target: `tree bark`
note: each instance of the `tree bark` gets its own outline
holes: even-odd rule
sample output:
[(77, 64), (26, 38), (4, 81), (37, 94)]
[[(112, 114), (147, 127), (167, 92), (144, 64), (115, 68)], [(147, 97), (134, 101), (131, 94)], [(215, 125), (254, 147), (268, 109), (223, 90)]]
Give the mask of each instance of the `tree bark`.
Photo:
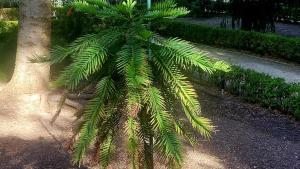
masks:
[(29, 59), (36, 56), (42, 57), (47, 55), (49, 50), (50, 45), (51, 31), (51, 0), (21, 0), (19, 8), (20, 8), (19, 30), (18, 35), (17, 50), (15, 67), (13, 75), (11, 80), (8, 85), (8, 89), (17, 94), (33, 94), (40, 93), (44, 92), (48, 90), (48, 84), (50, 76), (50, 65), (46, 63), (31, 63)]

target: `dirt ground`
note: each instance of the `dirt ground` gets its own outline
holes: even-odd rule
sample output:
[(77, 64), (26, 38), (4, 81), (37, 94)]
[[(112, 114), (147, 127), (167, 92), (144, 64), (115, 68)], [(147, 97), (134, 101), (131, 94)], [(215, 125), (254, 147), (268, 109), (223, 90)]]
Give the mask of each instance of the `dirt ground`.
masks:
[[(277, 112), (262, 108), (256, 105), (245, 103), (237, 98), (229, 96), (220, 96), (220, 92), (208, 87), (203, 88), (198, 87), (202, 107), (204, 115), (212, 120), (217, 127), (217, 131), (210, 141), (199, 139), (199, 145), (195, 148), (185, 145), (185, 162), (182, 168), (187, 169), (246, 169), (250, 168), (259, 169), (300, 169), (300, 125), (292, 119), (285, 115), (282, 115)], [(64, 148), (64, 144), (63, 139), (53, 139), (39, 138), (35, 140), (28, 140), (15, 137), (0, 137), (0, 169), (74, 169), (79, 167), (75, 167), (70, 164), (70, 155)], [(115, 158), (114, 163), (110, 168), (114, 169), (129, 168), (127, 164), (126, 155), (122, 154), (118, 154)], [(80, 167), (82, 168), (92, 168), (87, 164)], [(158, 164), (156, 168), (165, 168)]]

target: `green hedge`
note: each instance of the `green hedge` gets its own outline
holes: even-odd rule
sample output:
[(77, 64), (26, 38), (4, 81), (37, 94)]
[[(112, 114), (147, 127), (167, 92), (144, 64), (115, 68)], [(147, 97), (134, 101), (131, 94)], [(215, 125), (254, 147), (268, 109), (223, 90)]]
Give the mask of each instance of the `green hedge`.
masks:
[(298, 119), (300, 119), (300, 84), (290, 84), (286, 83), (283, 79), (279, 78), (274, 78), (268, 75), (262, 73), (258, 73), (252, 70), (247, 70), (237, 67), (233, 67), (232, 71), (227, 73), (223, 72), (218, 72), (208, 77), (210, 82), (214, 84), (228, 92), (236, 96), (240, 96), (247, 101), (253, 103), (258, 103), (265, 107), (279, 110), (291, 114)]
[(281, 58), (292, 61), (300, 63), (300, 38), (294, 38), (286, 37), (278, 35), (254, 32), (235, 30), (231, 30), (220, 28), (211, 27), (202, 25), (189, 23), (180, 21), (169, 21), (162, 24), (165, 26), (154, 26), (162, 35), (169, 36), (177, 37), (197, 43), (201, 43), (220, 47), (237, 49), (238, 50), (244, 50), (248, 51), (262, 55), (266, 55)]
[(0, 8), (0, 20), (15, 21), (17, 21), (19, 16), (19, 12), (17, 8)]

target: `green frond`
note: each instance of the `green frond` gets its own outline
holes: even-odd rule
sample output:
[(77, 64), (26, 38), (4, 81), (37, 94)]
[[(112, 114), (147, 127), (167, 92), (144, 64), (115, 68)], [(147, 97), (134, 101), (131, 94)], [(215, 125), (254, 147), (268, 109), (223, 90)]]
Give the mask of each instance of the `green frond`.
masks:
[(98, 43), (102, 46), (106, 48), (110, 48), (111, 47), (116, 43), (117, 43), (122, 40), (123, 36), (124, 38), (124, 33), (125, 31), (117, 27), (111, 27), (113, 28), (103, 30), (98, 34), (99, 38)]
[(62, 53), (64, 55), (60, 55), (61, 58), (57, 57), (57, 61), (63, 59), (68, 55), (72, 55), (73, 59), (73, 63), (66, 68), (60, 75), (54, 83), (57, 87), (65, 86), (69, 89), (74, 90), (79, 85), (81, 81), (87, 79), (96, 72), (98, 72), (103, 66), (103, 65), (108, 58), (107, 50), (118, 41), (122, 35), (122, 32), (118, 29), (108, 29), (98, 34), (90, 34), (83, 37), (79, 38), (72, 43), (68, 49), (61, 48), (57, 53), (58, 54)]
[[(79, 53), (83, 50), (90, 46), (91, 45), (95, 43), (97, 43), (98, 39), (98, 35), (96, 34), (88, 34), (78, 38), (71, 43), (68, 47), (69, 52), (73, 58), (76, 58), (78, 54)], [(63, 52), (62, 54), (64, 54)]]
[[(69, 45), (67, 49), (69, 54), (74, 58), (78, 57), (82, 54), (80, 53), (92, 45), (96, 44), (103, 47), (104, 48), (108, 48), (112, 46), (118, 41), (119, 41), (123, 33), (119, 28), (110, 28), (108, 29), (102, 30), (102, 31), (96, 34), (88, 34), (78, 38)], [(59, 50), (59, 51), (63, 52), (63, 49)]]
[(113, 138), (112, 134), (109, 134), (106, 139), (105, 139), (101, 145), (100, 156), (99, 155), (100, 160), (99, 161), (101, 165), (103, 168), (107, 168), (111, 158), (113, 152), (115, 148), (115, 146), (113, 142)]
[(163, 10), (171, 8), (175, 8), (177, 6), (174, 0), (166, 0), (164, 1), (159, 2), (155, 3), (154, 2), (153, 8), (152, 6), (151, 10)]
[(85, 0), (88, 4), (95, 5), (99, 7), (109, 7), (110, 5), (110, 3), (106, 0)]
[(134, 46), (128, 45), (124, 45), (121, 50), (117, 53), (118, 57), (116, 61), (117, 63), (117, 67), (120, 73), (123, 74), (126, 72), (126, 66), (132, 63), (129, 62), (132, 62), (133, 58), (135, 55), (139, 56), (143, 55), (144, 51), (143, 50), (140, 46), (136, 45)]
[(108, 77), (106, 77), (101, 79), (97, 86), (97, 91), (99, 92), (94, 99), (90, 100), (88, 104), (85, 108), (83, 112), (83, 120), (81, 129), (79, 133), (79, 138), (77, 142), (76, 143), (74, 153), (74, 157), (73, 161), (76, 163), (80, 163), (84, 154), (85, 154), (87, 148), (93, 141), (94, 140), (99, 129), (97, 126), (99, 126), (99, 123), (105, 121), (105, 117), (108, 117), (105, 113), (104, 104), (111, 92), (113, 87), (112, 80)]
[(176, 132), (181, 136), (185, 137), (193, 147), (195, 145), (197, 144), (197, 141), (193, 134), (190, 132), (189, 132), (188, 128), (184, 126), (184, 125), (181, 121), (177, 120), (176, 120), (174, 124)]
[(146, 52), (144, 49), (140, 48), (141, 49), (130, 48), (129, 51), (130, 49), (131, 58), (129, 62), (126, 66), (126, 75), (125, 73), (128, 88), (135, 90), (139, 88), (141, 88), (142, 85), (147, 86), (150, 82), (148, 68), (148, 64), (146, 58)]
[(86, 48), (81, 54), (79, 58), (76, 58), (76, 61), (75, 61), (77, 69), (80, 69), (85, 78), (87, 78), (92, 74), (97, 71), (100, 70), (104, 62), (106, 61), (107, 57), (107, 53), (106, 49), (102, 48), (96, 44), (95, 46), (93, 45)]
[(227, 72), (231, 71), (231, 66), (227, 63), (223, 61), (217, 61), (214, 63), (214, 67), (217, 71), (218, 70), (222, 71)]
[(152, 10), (148, 11), (148, 12), (145, 16), (145, 18), (150, 20), (167, 19), (172, 19), (176, 18), (180, 16), (183, 16), (189, 13), (189, 11), (184, 7), (177, 7), (175, 8), (170, 8), (162, 10)]
[(135, 0), (124, 0), (122, 3), (123, 6), (126, 7), (126, 8), (129, 13), (133, 13), (132, 12), (137, 3)]
[(104, 99), (110, 99), (111, 96), (115, 94), (116, 88), (116, 87), (112, 78), (110, 77), (112, 76), (105, 76), (107, 77), (103, 77), (101, 81), (99, 81), (96, 87), (96, 94), (98, 95), (102, 95)]
[(66, 48), (59, 46), (55, 46), (55, 47), (51, 49), (50, 54), (49, 56), (44, 56), (34, 55), (33, 57), (29, 58), (29, 61), (33, 63), (41, 63), (50, 62), (48, 63), (53, 64), (60, 63), (70, 55), (67, 48)]
[(95, 43), (87, 47), (83, 50), (82, 51), (79, 56), (74, 59), (74, 62), (65, 69), (54, 83), (55, 83), (56, 86), (65, 86), (69, 89), (72, 90), (76, 89), (76, 88), (82, 80), (90, 78), (88, 77), (101, 69), (104, 63), (107, 59), (107, 54), (105, 49), (100, 46), (96, 43)]
[(83, 155), (84, 155), (88, 147), (94, 140), (98, 131), (97, 124), (101, 118), (101, 114), (104, 114), (103, 104), (101, 104), (102, 100), (102, 98), (101, 97), (97, 97), (91, 101), (90, 102), (86, 109), (84, 113), (84, 120), (82, 129), (80, 131), (78, 140), (76, 142), (74, 151), (73, 162), (76, 163), (81, 163)]
[(150, 119), (151, 119), (151, 114), (146, 111), (146, 108), (143, 108), (139, 114), (138, 119), (139, 119), (140, 129), (139, 137), (141, 141), (142, 145), (143, 143), (142, 149), (142, 151), (140, 147), (140, 155), (142, 154), (145, 168), (149, 169), (152, 168), (153, 168), (153, 164), (154, 150), (153, 152), (154, 144), (154, 131), (153, 131)]
[(126, 22), (127, 18), (115, 8), (104, 8), (100, 10), (97, 13), (96, 17), (102, 19), (107, 19), (108, 21), (113, 20), (119, 20), (123, 21), (125, 20)]
[(118, 52), (117, 66), (120, 72), (120, 73), (124, 74), (127, 90), (127, 96), (128, 113), (134, 116), (138, 113), (141, 107), (141, 101), (142, 93), (145, 87), (146, 86), (151, 83), (149, 68), (146, 58), (146, 51), (138, 45), (125, 45), (119, 53)]
[(146, 96), (148, 107), (148, 111), (152, 113), (151, 122), (154, 130), (157, 134), (157, 138), (156, 145), (159, 150), (161, 150), (168, 160), (176, 161), (179, 165), (182, 160), (181, 150), (181, 146), (179, 141), (176, 136), (173, 124), (175, 122), (174, 121), (171, 116), (166, 110), (165, 112), (165, 102), (163, 97), (158, 89), (154, 87), (150, 87), (147, 92), (147, 96)]
[(215, 126), (213, 126), (211, 120), (208, 119), (203, 117), (198, 116), (197, 114), (188, 108), (184, 105), (182, 104), (183, 109), (187, 117), (190, 121), (193, 127), (204, 137), (209, 139), (211, 136), (211, 131), (212, 133), (215, 129)]
[(51, 64), (55, 64), (60, 63), (68, 57), (70, 56), (70, 54), (68, 48), (66, 48), (59, 46), (55, 46), (50, 52), (50, 62)]
[(85, 1), (76, 1), (71, 4), (69, 5), (72, 7), (77, 11), (80, 12), (92, 15), (97, 15), (99, 8), (98, 6), (92, 5), (88, 3)]
[(204, 118), (197, 115), (200, 111), (200, 105), (197, 99), (197, 95), (193, 87), (190, 83), (186, 81), (186, 78), (182, 75), (173, 67), (171, 67), (165, 63), (164, 62), (161, 58), (157, 57), (155, 57), (155, 63), (161, 71), (166, 81), (171, 87), (172, 91), (171, 91), (174, 95), (174, 96), (180, 100), (185, 114), (191, 123), (194, 128), (201, 134), (205, 137), (207, 138), (210, 136), (210, 132), (214, 130), (214, 126), (212, 126), (210, 121), (209, 120)]
[(162, 41), (161, 46), (162, 46), (158, 53), (162, 57), (168, 59), (171, 63), (171, 61), (175, 63), (177, 65), (185, 69), (194, 70), (196, 70), (192, 68), (199, 68), (204, 71), (210, 73), (212, 73), (215, 69), (214, 63), (212, 59), (208, 58), (205, 54), (201, 52), (195, 47), (193, 45), (186, 41), (176, 38), (169, 38), (171, 39), (164, 40)]
[(127, 122), (126, 120), (125, 130), (127, 134), (128, 138), (128, 149), (131, 156), (132, 168), (136, 168), (135, 167), (137, 164), (136, 157), (138, 149), (139, 142), (138, 138), (138, 134), (139, 130), (137, 121), (132, 117), (128, 117)]

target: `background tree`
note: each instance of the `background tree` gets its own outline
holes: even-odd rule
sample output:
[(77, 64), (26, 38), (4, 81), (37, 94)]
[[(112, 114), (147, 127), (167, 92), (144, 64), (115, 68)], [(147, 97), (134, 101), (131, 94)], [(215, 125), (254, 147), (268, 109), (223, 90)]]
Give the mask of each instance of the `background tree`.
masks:
[(21, 0), (19, 4), (20, 13), (19, 26), (18, 40), (17, 47), (16, 62), (14, 72), (11, 80), (7, 86), (8, 90), (12, 91), (18, 94), (26, 93), (26, 94), (43, 92), (47, 90), (50, 74), (50, 68), (49, 64), (43, 63), (31, 63), (28, 59), (36, 55), (43, 56), (47, 55), (49, 50), (50, 45), (51, 25), (51, 0)]
[(252, 30), (266, 32), (271, 32), (275, 31), (275, 24), (274, 26), (276, 8), (277, 4), (277, 1), (271, 0), (233, 0), (232, 5), (232, 10), (233, 22), (240, 19), (241, 21), (241, 29), (246, 30)]

